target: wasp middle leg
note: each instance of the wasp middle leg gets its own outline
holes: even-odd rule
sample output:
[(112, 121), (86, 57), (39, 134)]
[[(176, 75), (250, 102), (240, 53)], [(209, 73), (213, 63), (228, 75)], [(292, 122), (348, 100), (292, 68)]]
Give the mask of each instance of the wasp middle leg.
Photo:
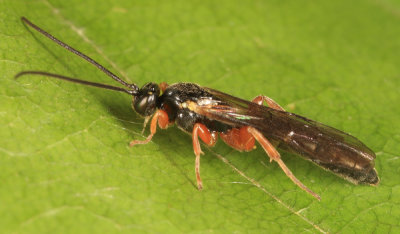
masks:
[(216, 132), (210, 132), (210, 131), (205, 125), (200, 123), (196, 123), (193, 128), (192, 136), (193, 146), (194, 152), (196, 157), (195, 162), (195, 170), (198, 189), (201, 190), (203, 186), (202, 185), (202, 181), (200, 175), (200, 155), (204, 153), (201, 150), (199, 139), (200, 138), (203, 142), (209, 146), (214, 146), (216, 142), (218, 136)]

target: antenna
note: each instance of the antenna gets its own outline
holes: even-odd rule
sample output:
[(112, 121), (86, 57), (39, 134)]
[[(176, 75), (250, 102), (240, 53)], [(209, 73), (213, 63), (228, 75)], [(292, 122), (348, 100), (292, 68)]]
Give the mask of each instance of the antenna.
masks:
[(50, 73), (41, 71), (24, 71), (19, 73), (13, 78), (17, 79), (21, 76), (26, 75), (40, 75), (49, 77), (63, 80), (75, 83), (84, 84), (82, 85), (92, 86), (100, 88), (106, 89), (123, 92), (127, 93), (131, 95), (136, 95), (136, 91), (134, 90), (129, 90), (122, 88), (104, 84), (82, 80), (65, 76), (57, 74)]
[(136, 95), (139, 90), (138, 86), (135, 84), (129, 84), (114, 74), (106, 68), (88, 56), (77, 50), (65, 43), (56, 38), (52, 35), (31, 22), (25, 17), (21, 17), (21, 20), (29, 26), (48, 38), (62, 47), (71, 52), (82, 58), (93, 65), (113, 79), (125, 86), (129, 88), (130, 90), (123, 89), (119, 90), (117, 87), (96, 83), (85, 81), (67, 77), (60, 75), (37, 71), (28, 71), (17, 74), (15, 78), (17, 78), (20, 76), (28, 74), (44, 75), (45, 76), (56, 78), (82, 84), (114, 90), (126, 92), (132, 95)]

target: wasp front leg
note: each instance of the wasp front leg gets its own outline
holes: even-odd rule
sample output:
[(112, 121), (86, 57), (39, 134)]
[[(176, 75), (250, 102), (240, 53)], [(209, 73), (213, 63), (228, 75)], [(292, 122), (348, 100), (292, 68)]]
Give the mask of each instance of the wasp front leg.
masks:
[(286, 111), (281, 106), (272, 99), (266, 96), (260, 95), (256, 97), (251, 101), (260, 105), (263, 105), (264, 101), (266, 102), (269, 107), (280, 111)]
[[(152, 138), (156, 132), (157, 126), (157, 122), (161, 129), (165, 129), (167, 128), (169, 124), (169, 120), (168, 115), (165, 111), (161, 110), (157, 110), (155, 114), (153, 116), (151, 122), (150, 129), (150, 133), (148, 137), (144, 140), (143, 141), (139, 140), (132, 140), (129, 145), (131, 147), (138, 144), (147, 144)], [(147, 120), (144, 121), (147, 122)]]
[(194, 152), (196, 157), (195, 162), (195, 170), (198, 189), (201, 190), (202, 188), (202, 181), (200, 175), (200, 155), (204, 153), (201, 150), (199, 139), (200, 138), (203, 142), (209, 146), (214, 146), (216, 142), (217, 138), (217, 134), (214, 132), (210, 132), (208, 128), (203, 124), (199, 123), (196, 123), (193, 128), (192, 136), (193, 146)]

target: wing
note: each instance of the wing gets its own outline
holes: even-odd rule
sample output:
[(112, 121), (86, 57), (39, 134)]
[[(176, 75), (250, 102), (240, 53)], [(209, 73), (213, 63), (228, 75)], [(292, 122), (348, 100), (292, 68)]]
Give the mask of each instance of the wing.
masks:
[(356, 138), (339, 130), (295, 114), (277, 110), (235, 97), (210, 88), (202, 88), (213, 96), (213, 102), (198, 102), (195, 112), (205, 116), (210, 119), (216, 120), (235, 127), (247, 126), (251, 126), (257, 129), (267, 138), (278, 143), (278, 148), (300, 155), (322, 167), (335, 173), (356, 184), (360, 183), (377, 184), (379, 179), (374, 168), (374, 160), (376, 156), (373, 151)]

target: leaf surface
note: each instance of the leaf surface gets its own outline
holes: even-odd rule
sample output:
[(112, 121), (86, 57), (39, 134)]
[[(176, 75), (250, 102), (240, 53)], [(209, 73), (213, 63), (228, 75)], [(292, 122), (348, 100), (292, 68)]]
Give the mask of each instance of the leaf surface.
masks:
[[(157, 1), (22, 1), (2, 0), (0, 16), (0, 203), (0, 225), (3, 232), (40, 233), (74, 233), (131, 231), (136, 232), (287, 232), (399, 232), (400, 168), (399, 154), (400, 150), (400, 59), (400, 4), (391, 0), (353, 1), (350, 6), (347, 1), (314, 2), (304, 1)], [(23, 70), (41, 70), (103, 83), (119, 85), (93, 67), (22, 24), (20, 16), (25, 16), (55, 36), (92, 57), (128, 81), (141, 86), (147, 82), (193, 82), (249, 100), (260, 94), (268, 95), (288, 110), (348, 132), (360, 139), (377, 153), (376, 167), (382, 181), (378, 187), (355, 186), (294, 155), (282, 153), (283, 159), (301, 181), (323, 197), (320, 203), (295, 186), (260, 148), (248, 153), (237, 152), (220, 142), (212, 149), (204, 148), (201, 164), (204, 191), (198, 192), (195, 185), (194, 157), (190, 138), (175, 127), (159, 131), (149, 144), (129, 148), (128, 141), (142, 138), (142, 120), (130, 108), (131, 98), (121, 93), (81, 86), (47, 78), (28, 76), (15, 81), (12, 76)]]

